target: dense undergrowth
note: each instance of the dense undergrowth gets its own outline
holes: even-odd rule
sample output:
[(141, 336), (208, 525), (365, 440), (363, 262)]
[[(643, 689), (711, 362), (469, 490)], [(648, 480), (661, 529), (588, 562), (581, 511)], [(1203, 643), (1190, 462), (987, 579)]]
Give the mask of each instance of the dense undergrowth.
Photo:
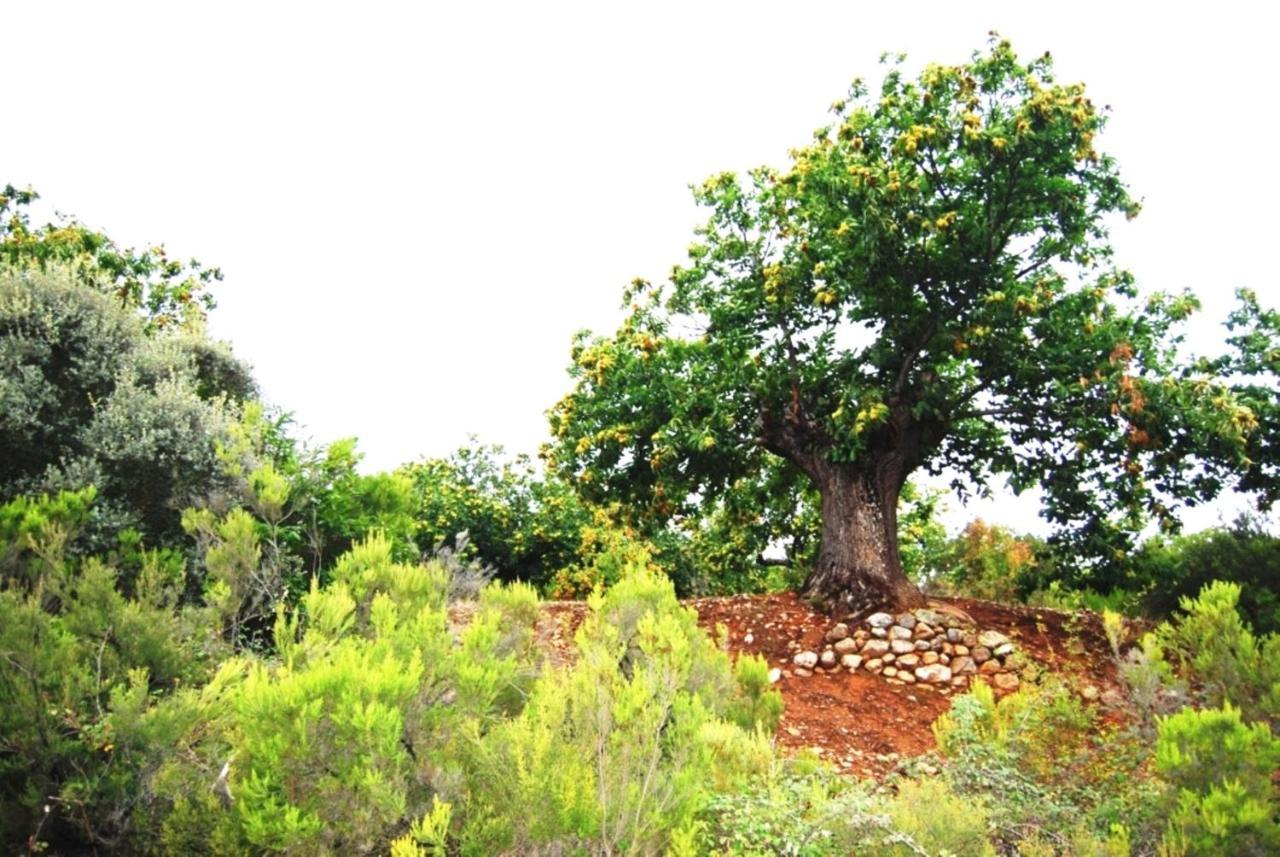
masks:
[[(1255, 636), (1238, 613), (1239, 586), (1215, 582), (1136, 645), (1126, 644), (1123, 618), (1106, 617), (1130, 692), (1128, 718), (1105, 720), (1062, 680), (1049, 674), (999, 701), (980, 683), (935, 724), (940, 774), (912, 765), (883, 785), (847, 780), (815, 758), (782, 758), (770, 739), (782, 707), (761, 659), (729, 657), (678, 601), (669, 579), (624, 555), (617, 584), (592, 596), (571, 667), (548, 665), (535, 643), (538, 593), (523, 583), (483, 582), (485, 574), (447, 551), (421, 562), (397, 560), (392, 541), (377, 532), (356, 543), (295, 602), (278, 601), (267, 623), (239, 580), (257, 567), (233, 560), (262, 556), (262, 523), (244, 532), (226, 516), (203, 546), (211, 572), (200, 597), (185, 596), (181, 566), (162, 550), (77, 558), (65, 552), (94, 499), (89, 491), (6, 505), (0, 517), (5, 588), (0, 594), (3, 840), (9, 849), (71, 853), (91, 847), (131, 853), (658, 854), (846, 854), (866, 849), (905, 854), (1268, 854), (1280, 846), (1273, 775), (1280, 763), (1280, 636)], [(465, 627), (450, 625), (449, 605), (460, 596), (472, 604)]]

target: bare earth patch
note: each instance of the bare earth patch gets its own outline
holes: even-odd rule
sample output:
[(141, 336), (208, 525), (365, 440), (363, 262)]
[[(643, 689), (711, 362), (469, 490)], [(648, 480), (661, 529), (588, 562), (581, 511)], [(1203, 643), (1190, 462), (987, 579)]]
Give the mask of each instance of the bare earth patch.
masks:
[[(698, 611), (699, 624), (714, 634), (722, 625), (730, 654), (757, 653), (783, 673), (776, 685), (787, 705), (776, 736), (780, 746), (793, 750), (811, 748), (847, 773), (879, 779), (906, 759), (934, 749), (931, 723), (950, 706), (951, 689), (920, 685), (900, 685), (861, 670), (851, 673), (838, 667), (803, 677), (792, 673), (792, 657), (802, 648), (821, 650), (824, 636), (833, 621), (791, 593), (694, 599), (684, 602)], [(1015, 642), (1034, 668), (1065, 676), (1077, 689), (1096, 688), (1087, 704), (1103, 706), (1122, 689), (1099, 616), (1093, 614), (1014, 606), (962, 598), (938, 599), (962, 609), (983, 628), (999, 630)], [(538, 621), (537, 638), (550, 663), (560, 667), (573, 662), (574, 633), (588, 612), (584, 602), (545, 602)], [(466, 624), (467, 607), (451, 608), (451, 623)], [(1122, 711), (1103, 709), (1104, 719), (1115, 722), (1125, 717)]]

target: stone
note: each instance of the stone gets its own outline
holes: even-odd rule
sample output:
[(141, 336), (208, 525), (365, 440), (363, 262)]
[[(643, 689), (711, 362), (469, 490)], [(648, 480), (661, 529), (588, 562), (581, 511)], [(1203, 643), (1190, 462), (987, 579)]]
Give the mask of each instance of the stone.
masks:
[(846, 637), (834, 643), (834, 651), (839, 655), (844, 655), (857, 652), (861, 646), (855, 639)]
[(921, 659), (923, 664), (927, 665), (931, 664), (935, 664), (939, 662), (939, 656), (936, 652), (928, 651), (923, 653)]
[(962, 640), (963, 644), (971, 649), (978, 645), (977, 640), (977, 635), (973, 633), (964, 633)]
[(754, 642), (754, 637), (752, 633), (747, 632), (743, 638), (743, 643), (746, 645), (752, 645)]
[(982, 663), (979, 668), (979, 673), (986, 675), (990, 675), (999, 673), (1003, 671), (1002, 665), (997, 660), (989, 660)]
[(979, 646), (972, 649), (972, 656), (975, 661), (980, 664), (990, 660), (992, 656), (991, 651), (985, 647)]
[(912, 684), (916, 682), (916, 679), (912, 672), (905, 670), (900, 670), (897, 675), (898, 679), (907, 684)]
[(962, 644), (957, 644), (953, 646), (953, 654), (958, 655), (966, 656), (970, 654), (970, 650), (969, 647)]
[(950, 682), (952, 678), (952, 672), (950, 668), (944, 665), (938, 664), (932, 664), (918, 667), (914, 672), (916, 678), (921, 681), (934, 684)]
[(866, 623), (873, 628), (886, 628), (894, 624), (894, 617), (888, 613), (882, 612), (878, 612), (871, 615), (867, 618)]
[(992, 649), (1010, 641), (1007, 636), (999, 632), (992, 630), (981, 631), (977, 639), (979, 645)]
[(946, 635), (948, 642), (955, 644), (962, 642), (964, 634), (959, 628), (947, 628)]
[(920, 663), (920, 656), (913, 653), (911, 654), (907, 654), (897, 658), (895, 662), (899, 667), (903, 667), (913, 669)]
[(794, 675), (801, 677), (809, 677), (813, 675), (812, 671), (808, 669), (798, 667), (794, 671)]
[(886, 666), (883, 670), (882, 675), (890, 678), (898, 676), (898, 670), (893, 666)]
[(909, 630), (915, 627), (917, 621), (915, 616), (909, 612), (907, 613), (902, 613), (896, 617), (896, 624)]
[(942, 644), (941, 651), (948, 656), (954, 654), (954, 648), (951, 643), (947, 642)]
[(865, 669), (873, 673), (878, 673), (883, 667), (883, 663), (879, 658), (874, 658), (866, 661), (863, 665)]
[(851, 671), (857, 670), (862, 663), (862, 656), (855, 654), (844, 654), (840, 661), (842, 666)]
[(932, 639), (936, 634), (935, 630), (930, 625), (923, 623), (919, 623), (914, 630), (914, 634), (917, 639)]
[(950, 664), (952, 660), (950, 656), (944, 653), (944, 654), (939, 655), (939, 662), (945, 664)]
[(942, 624), (942, 618), (941, 614), (934, 610), (927, 608), (922, 608), (914, 611), (916, 617), (918, 621), (930, 625), (938, 625)]
[(803, 651), (794, 656), (793, 663), (798, 667), (806, 669), (811, 669), (818, 664), (819, 658), (817, 653), (810, 651)]
[(1097, 701), (1101, 695), (1099, 689), (1093, 685), (1088, 685), (1080, 690), (1080, 696), (1085, 700), (1091, 702)]
[(827, 642), (833, 643), (843, 639), (849, 636), (849, 630), (847, 625), (843, 622), (835, 625), (827, 632), (826, 637)]
[(868, 639), (870, 635), (866, 629), (858, 628), (853, 635), (853, 639), (859, 643), (864, 642)]
[(896, 625), (888, 628), (888, 637), (892, 640), (899, 639), (904, 640), (911, 639), (912, 635), (912, 631), (901, 626)]
[(778, 668), (774, 667), (769, 671), (768, 675), (770, 683), (777, 683), (782, 678), (782, 671)]
[(872, 628), (870, 632), (873, 637), (882, 639), (887, 637), (887, 632), (885, 628), (878, 627)]
[(914, 642), (914, 648), (918, 651), (924, 651), (929, 650), (932, 648), (929, 641), (919, 640)]
[(871, 658), (881, 656), (889, 651), (890, 645), (888, 641), (876, 639), (871, 639), (864, 644), (861, 650), (861, 654), (867, 658)]
[(915, 651), (916, 645), (909, 640), (895, 639), (890, 642), (890, 649), (896, 654), (905, 654)]
[(951, 681), (951, 685), (957, 687), (965, 687), (968, 683), (968, 679), (964, 676), (954, 676)]
[(887, 664), (895, 662), (896, 658), (896, 655), (892, 653), (889, 653), (882, 656), (882, 660)]
[(957, 656), (952, 659), (950, 666), (954, 674), (961, 675), (971, 675), (977, 673), (977, 665), (972, 658), (965, 656)]
[(837, 662), (837, 657), (835, 652), (829, 649), (826, 649), (820, 655), (819, 660), (822, 666), (828, 668), (835, 666)]
[(993, 682), (996, 688), (1006, 691), (1012, 691), (1017, 690), (1020, 685), (1020, 681), (1017, 676), (1009, 673), (998, 673), (993, 676)]

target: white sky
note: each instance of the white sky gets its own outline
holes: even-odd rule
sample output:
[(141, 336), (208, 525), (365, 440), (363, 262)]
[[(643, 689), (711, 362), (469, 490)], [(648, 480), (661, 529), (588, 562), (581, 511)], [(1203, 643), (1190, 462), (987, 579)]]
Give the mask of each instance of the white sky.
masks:
[[(318, 442), (356, 434), (370, 470), (452, 451), (471, 435), (533, 453), (547, 432), (543, 412), (566, 391), (570, 335), (582, 327), (612, 330), (622, 287), (636, 274), (659, 280), (683, 255), (699, 217), (686, 186), (718, 170), (784, 163), (787, 148), (805, 143), (854, 75), (876, 79), (880, 52), (906, 50), (914, 63), (964, 61), (995, 27), (1025, 56), (1052, 50), (1061, 80), (1085, 80), (1094, 99), (1115, 109), (1100, 148), (1116, 155), (1145, 212), (1113, 236), (1120, 255), (1145, 287), (1197, 290), (1213, 318), (1222, 316), (1233, 288), (1246, 285), (1277, 303), (1272, 265), (1280, 181), (1271, 163), (1277, 128), (1274, 28), (1258, 3), (1217, 2), (1182, 13), (1174, 4), (1076, 3), (463, 3), (46, 3), (0, 0), (5, 93), (0, 103), (0, 181), (34, 185), (47, 202), (131, 246), (163, 241), (171, 252), (222, 266), (227, 275), (210, 328), (253, 364), (268, 400), (292, 411)], [(981, 511), (990, 518), (1027, 525), (1035, 505), (1021, 502)]]

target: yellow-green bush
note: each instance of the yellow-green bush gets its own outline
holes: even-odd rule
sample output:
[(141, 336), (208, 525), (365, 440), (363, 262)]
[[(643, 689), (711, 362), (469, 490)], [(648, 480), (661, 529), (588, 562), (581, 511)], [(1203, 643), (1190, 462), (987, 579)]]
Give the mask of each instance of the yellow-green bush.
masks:
[[(695, 613), (678, 605), (670, 580), (633, 565), (611, 589), (590, 599), (591, 613), (577, 634), (578, 660), (571, 669), (544, 675), (535, 685), (528, 705), (516, 719), (496, 725), (487, 735), (476, 735), (472, 760), (473, 786), (462, 835), (464, 853), (536, 852), (658, 853), (670, 844), (673, 832), (686, 829), (710, 795), (710, 788), (768, 763), (771, 751), (764, 735), (745, 732), (723, 719), (738, 696), (728, 658), (697, 626)], [(767, 710), (758, 693), (755, 705)]]

